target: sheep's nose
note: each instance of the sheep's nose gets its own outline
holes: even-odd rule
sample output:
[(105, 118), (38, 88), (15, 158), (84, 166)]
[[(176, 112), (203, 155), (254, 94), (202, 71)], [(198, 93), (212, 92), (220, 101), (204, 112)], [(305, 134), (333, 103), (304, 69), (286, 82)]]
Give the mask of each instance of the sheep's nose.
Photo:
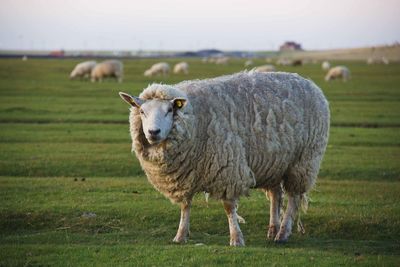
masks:
[(148, 131), (151, 136), (156, 136), (160, 133), (160, 129), (155, 129), (157, 130), (150, 130)]

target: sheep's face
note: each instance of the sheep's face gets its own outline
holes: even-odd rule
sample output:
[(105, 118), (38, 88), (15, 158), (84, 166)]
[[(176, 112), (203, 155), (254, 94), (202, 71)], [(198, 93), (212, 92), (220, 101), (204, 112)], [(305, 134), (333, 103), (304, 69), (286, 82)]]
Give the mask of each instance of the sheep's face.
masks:
[(152, 75), (152, 71), (149, 69), (145, 71), (144, 74), (145, 77), (151, 77)]
[(77, 71), (75, 69), (71, 72), (70, 77), (70, 79), (74, 79), (77, 75)]
[(176, 98), (172, 100), (160, 100), (156, 99), (150, 100), (145, 100), (135, 97), (133, 97), (124, 93), (120, 93), (120, 96), (127, 102), (131, 105), (139, 110), (140, 115), (142, 123), (142, 129), (145, 136), (147, 140), (151, 145), (160, 143), (165, 140), (168, 136), (173, 126), (174, 114), (177, 110), (182, 108), (186, 104), (186, 99), (182, 98)]

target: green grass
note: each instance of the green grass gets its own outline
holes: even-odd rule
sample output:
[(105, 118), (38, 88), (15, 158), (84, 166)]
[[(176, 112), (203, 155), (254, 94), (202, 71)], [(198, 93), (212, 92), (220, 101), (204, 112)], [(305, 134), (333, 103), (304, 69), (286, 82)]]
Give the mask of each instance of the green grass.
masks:
[[(216, 266), (340, 266), (397, 266), (400, 261), (400, 132), (400, 64), (366, 66), (363, 62), (335, 62), (348, 65), (352, 72), (352, 81), (324, 83), (320, 66), (311, 64), (300, 67), (282, 67), (277, 69), (298, 73), (315, 81), (323, 90), (329, 101), (332, 114), (332, 124), (329, 143), (316, 188), (310, 194), (312, 200), (308, 213), (301, 215), (307, 234), (294, 233), (286, 245), (278, 245), (265, 240), (269, 206), (262, 191), (253, 190), (250, 197), (241, 199), (239, 212), (247, 221), (242, 227), (247, 247), (230, 249), (228, 224), (221, 204), (215, 201), (206, 202), (201, 194), (196, 197), (192, 211), (190, 241), (185, 245), (174, 245), (171, 241), (178, 225), (179, 208), (168, 201), (147, 182), (137, 160), (131, 152), (128, 128), (128, 106), (119, 99), (118, 91), (126, 91), (136, 95), (152, 81), (142, 75), (143, 71), (158, 60), (125, 60), (125, 79), (121, 85), (109, 79), (101, 84), (68, 80), (69, 73), (78, 60), (28, 60), (0, 59), (0, 266), (32, 266), (43, 265), (80, 266)], [(227, 66), (217, 66), (190, 59), (190, 74), (156, 78), (156, 82), (173, 83), (186, 79), (213, 77), (242, 70), (244, 60), (235, 60)], [(95, 213), (96, 217), (86, 218), (82, 215), (88, 212)], [(172, 64), (181, 59), (167, 59)], [(256, 60), (257, 65), (263, 64), (263, 60)]]

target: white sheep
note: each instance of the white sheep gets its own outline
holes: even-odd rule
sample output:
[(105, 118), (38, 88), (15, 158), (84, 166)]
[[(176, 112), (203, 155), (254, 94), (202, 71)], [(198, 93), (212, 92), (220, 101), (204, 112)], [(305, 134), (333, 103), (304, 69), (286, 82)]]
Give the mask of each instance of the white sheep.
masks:
[(289, 59), (285, 58), (279, 58), (276, 62), (277, 65), (286, 66), (290, 66), (294, 63), (292, 63), (293, 61)]
[(255, 63), (251, 60), (246, 60), (244, 64), (244, 67), (249, 67), (253, 65)]
[(275, 66), (268, 64), (266, 65), (262, 65), (255, 68), (254, 67), (254, 71), (261, 72), (272, 72), (276, 71)]
[(330, 63), (327, 61), (323, 61), (321, 65), (321, 66), (324, 71), (328, 71), (330, 68)]
[(182, 73), (186, 75), (189, 73), (189, 66), (187, 62), (182, 62), (178, 63), (174, 66), (173, 73), (178, 74)]
[(387, 60), (387, 58), (383, 56), (381, 59), (382, 63), (386, 65), (388, 65), (390, 62), (388, 58)]
[(377, 64), (382, 64), (380, 63), (387, 65), (391, 62), (384, 56), (380, 57), (382, 58), (372, 57), (371, 57), (367, 59), (367, 63), (368, 65)]
[(81, 78), (89, 78), (94, 67), (96, 66), (97, 62), (95, 61), (86, 61), (84, 62), (78, 63), (74, 68), (70, 74), (70, 79)]
[(144, 76), (148, 77), (152, 77), (156, 76), (161, 75), (165, 76), (169, 74), (170, 70), (170, 66), (168, 63), (164, 62), (160, 62), (150, 66), (152, 67), (144, 72)]
[[(321, 90), (311, 81), (291, 73), (264, 73), (251, 71), (205, 80), (187, 81), (174, 85), (151, 84), (137, 98), (121, 92), (120, 96), (131, 105), (130, 120), (130, 131), (132, 139), (132, 147), (148, 179), (153, 186), (172, 201), (181, 205), (181, 218), (174, 242), (185, 242), (188, 238), (190, 209), (193, 196), (199, 192), (207, 192), (211, 197), (221, 200), (228, 218), (230, 233), (230, 245), (235, 246), (244, 245), (244, 239), (238, 223), (236, 204), (240, 196), (248, 196), (250, 188), (261, 188), (266, 191), (271, 203), (268, 236), (278, 242), (286, 242), (291, 232), (293, 223), (302, 200), (306, 200), (306, 194), (315, 184), (321, 161), (327, 146), (330, 116), (328, 103)], [(281, 222), (280, 211), (282, 196), (282, 188), (288, 195), (288, 204)]]
[(328, 81), (341, 78), (344, 81), (348, 81), (350, 78), (350, 72), (348, 68), (344, 66), (337, 66), (330, 69), (329, 70), (325, 77), (325, 81)]
[(229, 57), (219, 57), (215, 59), (215, 64), (220, 65), (227, 65), (229, 63), (230, 59)]
[(106, 60), (96, 65), (93, 69), (91, 73), (91, 81), (93, 82), (97, 81), (102, 82), (103, 78), (110, 77), (115, 77), (118, 82), (122, 82), (123, 78), (123, 64), (121, 61), (117, 60)]

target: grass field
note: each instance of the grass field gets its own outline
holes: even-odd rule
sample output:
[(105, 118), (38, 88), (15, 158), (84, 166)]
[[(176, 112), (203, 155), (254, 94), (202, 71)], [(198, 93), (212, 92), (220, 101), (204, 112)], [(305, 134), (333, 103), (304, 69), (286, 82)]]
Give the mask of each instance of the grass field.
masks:
[[(228, 247), (229, 235), (228, 223), (221, 204), (215, 201), (205, 202), (202, 194), (196, 197), (192, 211), (190, 241), (184, 245), (172, 244), (179, 218), (179, 209), (151, 187), (144, 176), (137, 161), (130, 151), (130, 137), (128, 131), (128, 107), (118, 96), (118, 90), (137, 94), (152, 81), (141, 75), (156, 59), (125, 60), (125, 80), (120, 85), (112, 80), (94, 84), (88, 82), (67, 80), (69, 73), (78, 60), (34, 60), (0, 59), (0, 266), (212, 266), (216, 265), (227, 266), (400, 266), (400, 64), (366, 66), (365, 62), (334, 62), (347, 65), (352, 72), (352, 80), (346, 83), (338, 82), (324, 83), (321, 66), (311, 64), (300, 67), (283, 67), (278, 70), (295, 72), (312, 79), (322, 88), (330, 103), (332, 118), (330, 140), (317, 185), (310, 195), (312, 199), (308, 213), (301, 216), (306, 230), (304, 235), (294, 232), (288, 244), (278, 245), (266, 240), (266, 226), (268, 218), (268, 204), (262, 192), (254, 190), (249, 198), (242, 198), (239, 211), (247, 222), (241, 226), (248, 246), (241, 248)], [(227, 66), (204, 64), (194, 59), (188, 61), (190, 65), (190, 76), (174, 75), (154, 80), (165, 83), (175, 83), (185, 79), (208, 78), (243, 70), (243, 60), (235, 60)], [(167, 59), (172, 64), (180, 59)]]

